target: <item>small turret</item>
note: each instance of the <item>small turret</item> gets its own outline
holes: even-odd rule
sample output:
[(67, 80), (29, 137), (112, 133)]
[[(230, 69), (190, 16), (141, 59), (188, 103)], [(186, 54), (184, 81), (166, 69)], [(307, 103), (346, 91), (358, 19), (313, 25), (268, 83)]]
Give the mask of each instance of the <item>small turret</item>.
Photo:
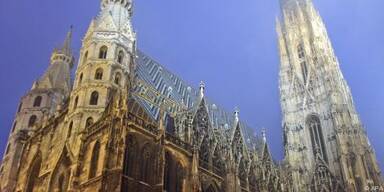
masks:
[(73, 27), (71, 26), (61, 47), (56, 48), (53, 52), (51, 56), (50, 62), (50, 66), (41, 78), (35, 82), (32, 89), (57, 89), (61, 91), (65, 96), (68, 96), (71, 89), (70, 72), (74, 64), (74, 58), (72, 52), (71, 46), (72, 34)]
[(102, 10), (108, 7), (109, 6), (114, 6), (119, 5), (125, 8), (129, 11), (130, 15), (132, 15), (132, 0), (101, 0), (101, 8)]
[(200, 98), (203, 98), (205, 93), (205, 83), (202, 81), (201, 80), (199, 87), (199, 94)]
[(234, 113), (235, 123), (236, 124), (240, 121), (239, 116), (240, 111), (238, 107), (235, 107)]
[(58, 61), (62, 61), (68, 63), (70, 67), (71, 68), (72, 68), (74, 63), (74, 59), (71, 47), (72, 36), (73, 30), (73, 26), (70, 26), (70, 30), (69, 30), (63, 43), (61, 47), (56, 48), (52, 54), (51, 59), (51, 64), (53, 64)]

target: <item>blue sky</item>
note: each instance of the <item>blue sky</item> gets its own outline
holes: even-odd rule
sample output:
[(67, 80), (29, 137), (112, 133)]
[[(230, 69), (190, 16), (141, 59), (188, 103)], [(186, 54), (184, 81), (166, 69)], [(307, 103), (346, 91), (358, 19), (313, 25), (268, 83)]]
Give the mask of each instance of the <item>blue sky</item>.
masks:
[[(274, 156), (280, 160), (283, 156), (281, 121), (278, 87), (278, 74), (279, 66), (275, 27), (275, 17), (279, 14), (278, 0), (244, 0), (240, 1), (230, 0), (135, 0), (134, 26), (138, 34), (138, 45), (140, 49), (192, 84), (197, 86), (201, 80), (205, 81), (208, 96), (227, 109), (232, 111), (236, 105), (241, 109), (240, 116), (259, 133), (262, 127), (267, 128), (267, 136)], [(99, 0), (44, 0), (34, 1), (26, 0), (10, 1), (0, 0), (0, 62), (2, 69), (0, 73), (0, 96), (1, 100), (0, 119), (0, 157), (4, 149), (8, 135), (20, 97), (30, 89), (32, 82), (42, 74), (48, 66), (50, 55), (54, 47), (60, 45), (70, 25), (75, 26), (73, 47), (78, 57), (81, 40), (92, 18), (99, 12)], [(314, 0), (324, 20), (346, 79), (351, 88), (357, 109), (366, 128), (372, 144), (376, 151), (380, 165), (384, 171), (384, 129), (382, 121), (384, 114), (384, 74), (384, 36), (382, 32), (384, 28), (384, 1), (377, 0), (352, 1), (348, 0)]]

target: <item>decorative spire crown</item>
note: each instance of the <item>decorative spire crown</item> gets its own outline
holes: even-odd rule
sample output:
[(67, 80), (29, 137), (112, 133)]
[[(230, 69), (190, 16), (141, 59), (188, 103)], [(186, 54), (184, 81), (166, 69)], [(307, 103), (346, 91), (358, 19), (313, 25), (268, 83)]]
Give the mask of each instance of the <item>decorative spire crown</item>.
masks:
[(234, 115), (235, 117), (235, 119), (238, 123), (239, 119), (239, 115), (240, 111), (238, 107), (235, 107)]
[(103, 9), (109, 5), (115, 5), (119, 4), (123, 7), (127, 9), (128, 9), (129, 12), (132, 13), (132, 0), (101, 0), (101, 8)]
[(201, 80), (199, 87), (200, 92), (199, 93), (201, 98), (204, 97), (205, 89), (205, 83), (202, 81)]
[(57, 48), (56, 51), (57, 52), (61, 54), (67, 55), (68, 56), (72, 56), (71, 43), (72, 39), (73, 27), (71, 24), (70, 29), (67, 34), (63, 44), (61, 48)]
[(280, 0), (280, 5), (281, 9), (293, 9), (298, 7), (302, 5), (311, 4), (312, 2), (312, 0)]
[[(61, 47), (59, 47), (55, 48), (51, 56), (51, 64), (57, 63), (55, 62), (58, 61), (62, 61), (69, 64), (69, 67), (72, 68), (74, 64), (74, 57), (72, 51), (71, 45), (73, 29), (73, 26), (71, 26)], [(58, 56), (59, 55), (61, 56)]]

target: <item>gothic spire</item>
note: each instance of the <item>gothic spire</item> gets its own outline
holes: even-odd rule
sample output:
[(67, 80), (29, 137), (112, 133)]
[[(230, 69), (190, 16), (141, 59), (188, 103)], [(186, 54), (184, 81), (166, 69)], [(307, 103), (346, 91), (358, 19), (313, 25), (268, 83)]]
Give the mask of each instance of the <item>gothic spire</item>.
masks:
[(280, 6), (282, 10), (292, 10), (298, 7), (310, 4), (312, 4), (312, 0), (279, 0), (280, 2)]
[(122, 1), (118, 0), (101, 0), (101, 9), (103, 9), (107, 7), (107, 6), (120, 4), (121, 6), (125, 8), (129, 11), (130, 15), (132, 15), (132, 0), (120, 0)]
[(72, 40), (73, 27), (71, 24), (70, 29), (67, 33), (66, 37), (63, 44), (62, 43), (62, 47), (58, 48), (57, 49), (58, 52), (67, 56), (72, 56), (71, 44)]
[(262, 128), (262, 138), (264, 143), (268, 142), (267, 141), (266, 134), (266, 129), (264, 128)]
[(205, 93), (205, 83), (202, 81), (201, 80), (199, 87), (199, 94), (200, 98), (203, 98)]

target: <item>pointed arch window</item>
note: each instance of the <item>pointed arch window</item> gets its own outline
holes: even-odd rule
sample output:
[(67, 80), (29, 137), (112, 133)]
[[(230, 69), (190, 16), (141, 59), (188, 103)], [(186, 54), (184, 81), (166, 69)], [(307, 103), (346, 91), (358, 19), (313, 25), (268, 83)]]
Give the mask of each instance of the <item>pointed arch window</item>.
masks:
[(308, 69), (307, 64), (305, 58), (305, 52), (303, 44), (299, 44), (297, 48), (298, 56), (300, 64), (302, 74), (304, 82), (308, 81), (307, 80), (308, 73)]
[(35, 187), (35, 185), (38, 180), (39, 175), (41, 167), (41, 158), (39, 157), (37, 157), (34, 161), (31, 167), (30, 172), (28, 177), (28, 181), (26, 187), (26, 192), (33, 192)]
[(83, 78), (83, 73), (81, 73), (79, 77), (78, 84), (79, 85), (81, 85)]
[(115, 75), (114, 82), (116, 85), (120, 85), (121, 79), (121, 75), (118, 71)]
[(169, 192), (176, 192), (183, 191), (183, 181), (185, 177), (185, 171), (181, 164), (177, 161), (177, 159), (172, 156), (169, 152), (165, 152), (165, 166), (163, 176), (164, 181), (163, 190)]
[(83, 58), (83, 64), (85, 64), (88, 58), (88, 51), (86, 51)]
[(107, 46), (102, 46), (99, 51), (99, 59), (106, 59), (107, 57), (108, 50)]
[(95, 73), (95, 79), (98, 80), (102, 80), (103, 76), (103, 69), (102, 68), (98, 68)]
[(307, 65), (306, 61), (303, 61), (299, 64), (301, 64), (301, 68), (304, 81), (305, 83), (307, 81), (308, 71)]
[(37, 120), (37, 116), (35, 115), (33, 115), (29, 118), (28, 125), (30, 127), (34, 126)]
[(118, 54), (117, 60), (119, 64), (122, 64), (124, 60), (124, 58), (125, 56), (123, 51), (121, 49)]
[(328, 162), (326, 152), (326, 148), (324, 140), (324, 135), (323, 137), (322, 129), (319, 117), (315, 115), (312, 115), (307, 118), (307, 126), (310, 133), (312, 148), (314, 155), (316, 155), (317, 148), (318, 149), (320, 149), (320, 154), (322, 157), (324, 161)]
[(298, 50), (298, 55), (299, 59), (303, 59), (305, 57), (304, 48), (302, 44), (300, 44), (299, 46), (298, 44), (297, 52)]
[(90, 105), (97, 105), (98, 103), (99, 93), (97, 91), (93, 91), (95, 92), (92, 92), (90, 99)]
[(92, 117), (88, 117), (90, 118), (87, 118), (85, 128), (86, 126), (86, 128), (91, 126), (94, 122)]
[(67, 138), (71, 137), (73, 125), (73, 121), (71, 121), (68, 127), (68, 133)]
[(96, 176), (98, 169), (98, 165), (100, 150), (100, 145), (99, 141), (97, 141), (94, 146), (93, 149), (91, 159), (89, 174), (89, 179), (94, 178)]
[(41, 106), (42, 98), (41, 96), (37, 96), (34, 100), (33, 107), (40, 107)]
[(141, 170), (140, 168), (141, 174), (140, 172), (141, 177), (140, 179), (144, 182), (148, 183), (150, 182), (150, 178), (149, 178), (151, 170), (150, 161), (151, 163), (151, 154), (150, 150), (148, 146), (144, 146), (143, 150), (142, 150), (141, 165)]

